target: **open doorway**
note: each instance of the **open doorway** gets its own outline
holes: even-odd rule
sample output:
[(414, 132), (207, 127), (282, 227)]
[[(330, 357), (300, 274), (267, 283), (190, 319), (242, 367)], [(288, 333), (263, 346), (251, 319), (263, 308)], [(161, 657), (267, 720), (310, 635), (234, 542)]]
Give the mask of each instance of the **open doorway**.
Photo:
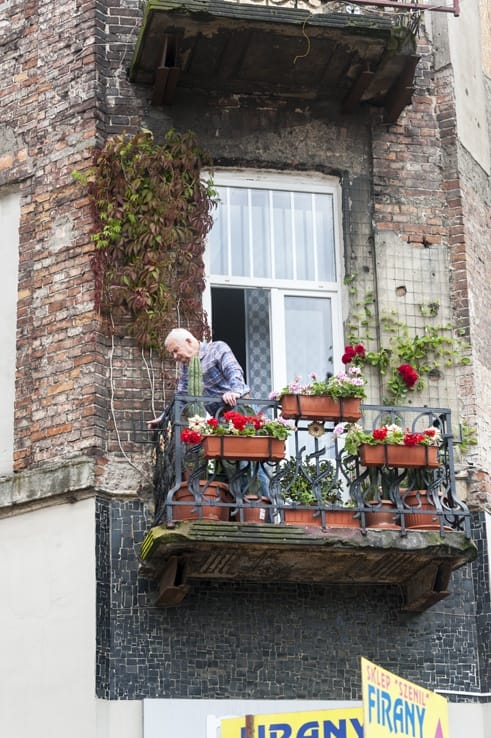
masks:
[(270, 291), (265, 289), (217, 287), (211, 286), (211, 312), (213, 339), (226, 341), (231, 347), (244, 370), (246, 380), (250, 387), (252, 398), (266, 398), (272, 390), (272, 373), (270, 323)]

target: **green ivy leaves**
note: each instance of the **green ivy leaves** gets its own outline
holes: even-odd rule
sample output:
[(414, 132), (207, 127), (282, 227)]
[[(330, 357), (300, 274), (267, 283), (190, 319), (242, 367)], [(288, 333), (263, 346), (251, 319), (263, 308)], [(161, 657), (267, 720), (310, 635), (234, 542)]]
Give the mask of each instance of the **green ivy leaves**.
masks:
[(200, 150), (193, 134), (168, 131), (162, 144), (155, 143), (151, 131), (144, 130), (132, 137), (123, 134), (109, 139), (95, 155), (94, 164), (87, 174), (74, 173), (75, 178), (86, 185), (94, 210), (96, 225), (91, 237), (95, 245), (92, 266), (95, 275), (97, 307), (116, 330), (129, 330), (142, 347), (162, 350), (162, 338), (175, 324), (192, 325), (206, 336), (208, 329), (201, 299), (204, 283), (203, 255), (206, 236), (212, 224), (211, 213), (215, 194), (211, 180), (201, 180), (201, 168), (212, 166), (208, 156)]

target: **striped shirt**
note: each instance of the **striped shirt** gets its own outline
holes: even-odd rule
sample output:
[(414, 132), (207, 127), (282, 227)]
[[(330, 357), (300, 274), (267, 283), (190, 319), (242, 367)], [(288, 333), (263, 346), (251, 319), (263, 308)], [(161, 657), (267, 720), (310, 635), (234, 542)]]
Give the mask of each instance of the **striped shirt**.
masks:
[[(204, 342), (200, 344), (199, 356), (203, 374), (204, 396), (220, 397), (226, 392), (235, 392), (241, 397), (251, 391), (245, 381), (243, 371), (229, 345), (221, 340), (208, 343)], [(186, 394), (188, 389), (188, 365), (183, 363), (177, 387), (177, 393)]]

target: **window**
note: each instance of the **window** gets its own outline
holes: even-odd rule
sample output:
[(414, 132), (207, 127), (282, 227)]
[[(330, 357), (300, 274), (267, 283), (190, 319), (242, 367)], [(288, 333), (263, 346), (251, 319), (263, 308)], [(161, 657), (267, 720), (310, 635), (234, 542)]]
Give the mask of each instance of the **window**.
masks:
[(342, 354), (342, 323), (340, 303), (341, 268), (340, 209), (340, 190), (338, 180), (313, 174), (296, 175), (265, 172), (228, 170), (215, 172), (215, 183), (220, 200), (209, 237), (206, 257), (207, 271), (206, 305), (211, 318), (214, 339), (229, 342), (244, 367), (253, 397), (266, 397), (273, 388), (279, 388), (296, 375), (300, 375), (307, 381), (311, 371), (321, 377), (336, 369), (333, 358)]

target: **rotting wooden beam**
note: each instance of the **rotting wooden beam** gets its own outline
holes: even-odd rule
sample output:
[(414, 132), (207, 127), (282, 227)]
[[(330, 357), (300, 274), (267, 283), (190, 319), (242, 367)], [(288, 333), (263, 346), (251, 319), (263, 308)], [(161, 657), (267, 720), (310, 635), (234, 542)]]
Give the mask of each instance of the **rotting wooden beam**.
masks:
[(165, 34), (163, 40), (163, 47), (160, 65), (156, 68), (152, 101), (152, 106), (171, 105), (174, 99), (180, 70), (177, 63), (178, 57), (178, 38), (170, 34)]
[(396, 121), (406, 106), (410, 105), (414, 91), (414, 77), (416, 68), (420, 58), (419, 56), (414, 55), (407, 58), (404, 69), (396, 80), (387, 94), (384, 106), (385, 110), (384, 117), (385, 122), (391, 124)]
[(354, 83), (349, 93), (343, 102), (341, 109), (342, 113), (349, 113), (353, 112), (360, 102), (363, 94), (365, 92), (373, 78), (374, 72), (367, 69), (362, 71)]

